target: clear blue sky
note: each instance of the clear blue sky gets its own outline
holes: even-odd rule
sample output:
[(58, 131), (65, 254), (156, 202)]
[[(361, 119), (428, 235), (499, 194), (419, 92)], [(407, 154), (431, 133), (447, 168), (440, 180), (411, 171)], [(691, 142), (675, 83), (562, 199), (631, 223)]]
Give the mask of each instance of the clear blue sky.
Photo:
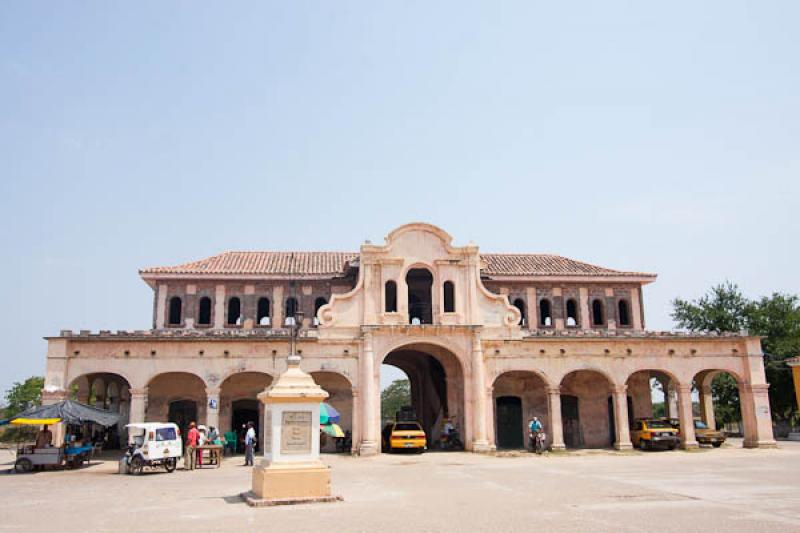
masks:
[(738, 283), (751, 297), (775, 291), (798, 292), (800, 176), (800, 3), (796, 2), (459, 2), (267, 2), (215, 4), (196, 2), (3, 2), (0, 7), (0, 232), (4, 254), (0, 269), (5, 285), (0, 312), (0, 390), (45, 368), (44, 336), (66, 329), (129, 329), (150, 327), (152, 292), (137, 276), (137, 268), (192, 260), (228, 249), (301, 249), (356, 250), (364, 239), (379, 241), (398, 224), (420, 219), (442, 226), (461, 244), (473, 240), (486, 251), (553, 252), (615, 268), (658, 272), (660, 280), (646, 289), (645, 304), (650, 328), (671, 328), (669, 300), (677, 296), (693, 298), (725, 278)]

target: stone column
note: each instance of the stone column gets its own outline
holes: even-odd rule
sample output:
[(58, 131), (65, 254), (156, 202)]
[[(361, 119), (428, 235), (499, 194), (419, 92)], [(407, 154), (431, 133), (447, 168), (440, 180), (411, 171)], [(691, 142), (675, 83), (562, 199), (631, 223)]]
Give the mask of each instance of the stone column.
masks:
[(140, 389), (135, 389), (131, 388), (129, 391), (130, 395), (130, 404), (129, 423), (141, 423), (145, 422), (146, 416), (146, 406), (148, 394), (148, 389), (145, 387)]
[(487, 438), (489, 449), (495, 452), (496, 448), (496, 434), (495, 427), (494, 404), (494, 394), (493, 387), (489, 386), (485, 390), (486, 399), (485, 404), (486, 422)]
[(284, 289), (282, 285), (273, 286), (272, 297), (272, 304), (271, 313), (272, 311), (271, 324), (271, 328), (283, 328), (284, 312), (285, 307), (284, 296)]
[(218, 284), (215, 289), (215, 301), (213, 321), (214, 329), (224, 329), (225, 320), (226, 296), (226, 289), (224, 284)]
[(206, 409), (206, 424), (209, 428), (214, 426), (219, 432), (220, 402), (220, 388), (206, 388), (206, 400), (207, 404)]
[(679, 418), (680, 416), (677, 386), (672, 379), (668, 379), (665, 385), (662, 381), (662, 386), (666, 388), (664, 390), (665, 394), (665, 417), (670, 418)]
[(486, 401), (485, 366), (482, 348), (480, 331), (476, 329), (473, 336), (472, 345), (472, 358), (471, 362), (472, 370), (472, 381), (473, 399), (472, 412), (474, 423), (474, 432), (472, 444), (472, 451), (477, 452), (483, 452), (490, 451), (487, 435), (486, 426)]
[(615, 449), (620, 450), (632, 449), (632, 444), (630, 438), (627, 398), (627, 386), (622, 385), (615, 388), (613, 392), (615, 423), (616, 441), (614, 445)]
[(361, 412), (362, 412), (361, 397), (360, 391), (357, 387), (353, 387), (352, 391), (351, 440), (351, 454), (354, 455), (358, 453), (360, 443), (362, 439), (362, 422), (363, 420)]
[(362, 419), (362, 439), (359, 448), (359, 455), (376, 455), (379, 451), (378, 431), (374, 419), (375, 415), (377, 394), (375, 383), (375, 370), (372, 333), (367, 330), (364, 334), (363, 348), (360, 357), (360, 364), (362, 387), (362, 407), (361, 411)]
[(591, 320), (591, 315), (589, 309), (589, 305), (588, 288), (582, 286), (579, 290), (580, 320), (580, 324), (582, 329), (592, 329)]
[(168, 288), (167, 284), (159, 284), (158, 286), (156, 299), (155, 320), (155, 329), (163, 329), (165, 326), (165, 316), (167, 303), (167, 296)]
[(560, 387), (551, 387), (547, 389), (548, 395), (548, 404), (551, 429), (551, 449), (554, 451), (561, 451), (565, 450), (565, 446), (563, 436), (563, 428), (561, 412)]
[(701, 388), (700, 395), (700, 404), (703, 422), (711, 429), (716, 429), (715, 415), (714, 408), (712, 390), (711, 385), (706, 385)]
[(740, 403), (745, 435), (743, 446), (747, 448), (773, 448), (777, 446), (773, 435), (771, 414), (768, 395), (769, 384), (745, 384), (740, 387)]
[(677, 386), (679, 405), (678, 405), (680, 425), (681, 447), (685, 449), (698, 448), (698, 443), (696, 440), (694, 426), (694, 420), (692, 408), (692, 399), (691, 395), (692, 389), (691, 385), (679, 384)]

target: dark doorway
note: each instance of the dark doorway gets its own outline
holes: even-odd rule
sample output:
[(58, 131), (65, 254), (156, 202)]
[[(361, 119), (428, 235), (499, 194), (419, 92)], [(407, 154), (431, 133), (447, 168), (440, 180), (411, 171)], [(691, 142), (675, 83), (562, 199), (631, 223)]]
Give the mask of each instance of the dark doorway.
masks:
[(576, 396), (568, 395), (561, 395), (561, 401), (562, 421), (564, 442), (566, 447), (571, 448), (577, 448), (583, 445), (580, 428), (579, 409), (578, 399)]
[(231, 430), (237, 434), (237, 452), (244, 452), (244, 437), (246, 430), (244, 427), (249, 422), (253, 422), (258, 442), (261, 442), (260, 428), (259, 405), (258, 400), (244, 399), (232, 402)]
[(523, 417), (522, 416), (522, 403), (520, 397), (510, 396), (504, 396), (496, 398), (497, 434), (497, 445), (499, 449), (519, 449), (524, 448)]
[(180, 400), (169, 403), (168, 416), (168, 421), (176, 424), (180, 429), (183, 436), (187, 435), (190, 422), (197, 422), (197, 402), (192, 400)]
[(409, 321), (412, 324), (433, 324), (432, 318), (433, 314), (432, 305), (432, 295), (433, 275), (426, 269), (410, 269), (406, 277), (406, 281), (408, 288), (408, 299)]

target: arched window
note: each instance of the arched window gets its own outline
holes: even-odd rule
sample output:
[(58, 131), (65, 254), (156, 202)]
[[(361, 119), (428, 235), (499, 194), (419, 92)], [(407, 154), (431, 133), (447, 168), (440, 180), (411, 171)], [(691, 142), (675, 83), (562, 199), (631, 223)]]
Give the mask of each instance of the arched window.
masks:
[(454, 283), (450, 281), (446, 281), (443, 286), (444, 298), (444, 312), (449, 313), (455, 312), (455, 292)]
[(527, 324), (526, 308), (525, 303), (521, 298), (518, 298), (513, 301), (513, 305), (520, 311), (521, 318), (518, 324), (522, 326), (526, 326)]
[(257, 303), (257, 324), (263, 326), (270, 326), (270, 300), (266, 297), (260, 297)]
[(406, 276), (406, 282), (408, 289), (408, 302), (409, 322), (412, 324), (433, 324), (432, 303), (432, 296), (433, 276), (430, 271), (424, 268), (416, 268), (409, 270)]
[(599, 299), (595, 299), (592, 303), (592, 324), (595, 326), (601, 326), (605, 324), (604, 314), (603, 309), (603, 302)]
[(395, 281), (391, 280), (385, 283), (385, 312), (397, 312), (397, 285)]
[(566, 323), (567, 326), (578, 326), (577, 302), (573, 299), (568, 299), (566, 303), (566, 316), (567, 314)]
[(241, 300), (237, 297), (233, 297), (229, 299), (228, 303), (227, 324), (230, 325), (241, 325)]
[(314, 304), (314, 314), (313, 321), (314, 325), (319, 325), (319, 321), (318, 314), (320, 308), (328, 303), (325, 297), (316, 297)]
[(285, 325), (295, 325), (295, 316), (298, 310), (298, 303), (296, 297), (290, 297), (286, 299), (285, 308)]
[(539, 301), (540, 321), (540, 325), (543, 326), (548, 327), (552, 325), (552, 321), (551, 304), (548, 299), (543, 299)]
[(205, 296), (200, 298), (198, 308), (198, 319), (197, 321), (198, 325), (211, 325), (211, 298)]
[(623, 299), (618, 301), (618, 315), (619, 325), (624, 326), (631, 326), (629, 307), (628, 301)]
[(169, 304), (169, 309), (168, 324), (174, 326), (182, 324), (182, 301), (180, 297), (175, 296), (170, 299)]

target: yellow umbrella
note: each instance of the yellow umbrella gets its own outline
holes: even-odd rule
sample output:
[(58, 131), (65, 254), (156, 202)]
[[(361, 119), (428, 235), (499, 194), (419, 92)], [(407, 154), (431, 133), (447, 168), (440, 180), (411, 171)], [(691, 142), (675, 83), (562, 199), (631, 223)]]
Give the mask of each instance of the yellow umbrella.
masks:
[(320, 427), (323, 432), (333, 437), (337, 438), (344, 437), (345, 435), (340, 426), (332, 423), (332, 424), (321, 425)]
[(52, 425), (57, 423), (62, 420), (59, 418), (44, 418), (40, 419), (34, 418), (16, 418), (11, 421), (10, 424), (15, 425)]

